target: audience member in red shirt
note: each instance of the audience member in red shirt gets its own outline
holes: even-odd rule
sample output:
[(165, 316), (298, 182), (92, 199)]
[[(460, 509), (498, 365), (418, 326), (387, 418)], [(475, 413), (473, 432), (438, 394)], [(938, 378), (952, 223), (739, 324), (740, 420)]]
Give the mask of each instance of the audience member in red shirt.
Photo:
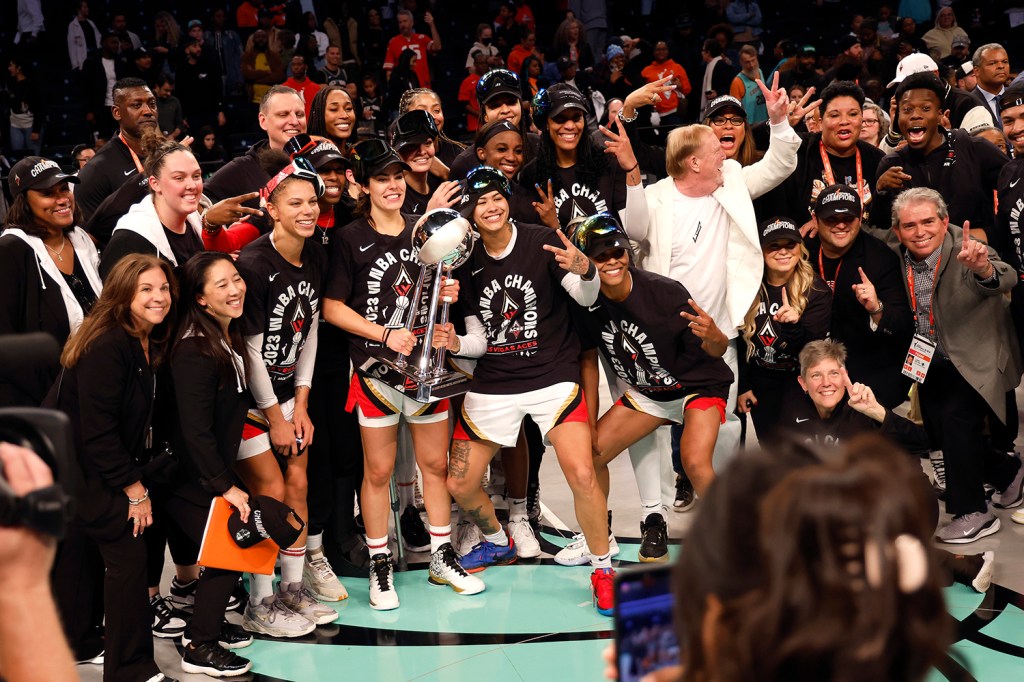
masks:
[(523, 36), (520, 43), (513, 48), (510, 53), (507, 62), (507, 69), (518, 74), (521, 70), (523, 62), (529, 55), (540, 57), (535, 48), (536, 39), (534, 31), (528, 31)]
[(414, 33), (413, 22), (413, 14), (407, 10), (400, 10), (397, 15), (399, 34), (389, 41), (383, 66), (389, 77), (404, 49), (411, 49), (417, 56), (415, 68), (421, 87), (430, 88), (430, 76), (428, 60), (428, 54), (435, 54), (441, 50), (441, 40), (432, 15), (429, 11), (424, 14), (424, 22), (430, 27), (431, 33), (429, 37), (423, 34)]
[(678, 125), (683, 123), (679, 109), (685, 98), (691, 91), (691, 85), (685, 70), (669, 56), (669, 50), (666, 42), (660, 40), (655, 46), (653, 52), (654, 61), (642, 70), (641, 74), (649, 84), (663, 78), (671, 76), (675, 79), (669, 83), (674, 85), (675, 89), (662, 93), (655, 104), (655, 108), (659, 115), (663, 125)]
[(482, 75), (488, 71), (488, 56), (482, 52), (478, 51), (473, 53), (473, 64), (474, 72), (466, 77), (461, 84), (458, 95), (458, 101), (463, 104), (466, 117), (467, 132), (475, 132), (479, 127), (479, 104), (475, 93), (476, 85)]
[(283, 85), (290, 87), (299, 92), (304, 101), (306, 117), (308, 120), (311, 103), (313, 98), (322, 86), (314, 82), (307, 77), (308, 67), (304, 57), (300, 54), (296, 54), (292, 57), (290, 65), (292, 76), (284, 81)]

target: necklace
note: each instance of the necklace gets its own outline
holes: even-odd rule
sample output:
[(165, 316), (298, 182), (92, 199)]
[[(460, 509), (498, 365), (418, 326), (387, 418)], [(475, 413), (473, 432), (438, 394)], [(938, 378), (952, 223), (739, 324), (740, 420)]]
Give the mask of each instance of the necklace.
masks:
[(56, 250), (51, 248), (44, 243), (44, 245), (51, 254), (58, 259), (59, 262), (63, 262), (63, 258), (62, 253), (66, 245), (66, 236), (62, 235), (62, 240), (60, 248)]

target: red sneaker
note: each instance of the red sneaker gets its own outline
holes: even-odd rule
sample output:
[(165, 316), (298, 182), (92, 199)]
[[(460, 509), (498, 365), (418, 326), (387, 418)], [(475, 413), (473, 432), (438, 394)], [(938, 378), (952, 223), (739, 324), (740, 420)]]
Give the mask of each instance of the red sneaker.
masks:
[(593, 599), (597, 610), (601, 615), (608, 616), (612, 616), (614, 612), (614, 569), (596, 569), (591, 576), (591, 580)]

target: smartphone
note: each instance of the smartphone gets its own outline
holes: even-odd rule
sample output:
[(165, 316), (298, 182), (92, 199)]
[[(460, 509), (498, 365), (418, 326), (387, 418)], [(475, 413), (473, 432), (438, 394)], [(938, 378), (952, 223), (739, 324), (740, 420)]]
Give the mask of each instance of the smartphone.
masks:
[(671, 589), (672, 567), (668, 563), (619, 570), (615, 576), (615, 634), (618, 676), (619, 682), (637, 682), (646, 675), (663, 667), (679, 664), (679, 646), (673, 622), (674, 596)]

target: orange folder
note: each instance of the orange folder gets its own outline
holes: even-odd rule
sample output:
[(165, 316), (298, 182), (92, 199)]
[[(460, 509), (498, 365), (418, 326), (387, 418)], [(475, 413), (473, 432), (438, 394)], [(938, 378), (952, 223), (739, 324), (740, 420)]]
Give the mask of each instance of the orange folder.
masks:
[(279, 549), (271, 539), (267, 539), (249, 548), (242, 548), (237, 545), (228, 530), (227, 521), (233, 510), (230, 504), (222, 497), (218, 496), (213, 499), (205, 528), (199, 555), (198, 564), (202, 566), (257, 574), (272, 575)]

